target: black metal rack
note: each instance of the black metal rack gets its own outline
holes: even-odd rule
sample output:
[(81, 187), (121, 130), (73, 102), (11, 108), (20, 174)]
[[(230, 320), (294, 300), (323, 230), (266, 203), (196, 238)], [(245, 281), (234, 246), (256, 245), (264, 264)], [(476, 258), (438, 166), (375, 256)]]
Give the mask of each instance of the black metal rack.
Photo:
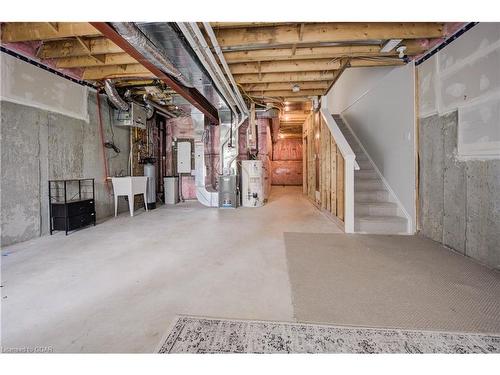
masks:
[(96, 223), (95, 206), (95, 186), (94, 179), (68, 179), (64, 180), (49, 180), (48, 193), (49, 193), (50, 231), (51, 236), (54, 230), (64, 230), (66, 234), (70, 231)]

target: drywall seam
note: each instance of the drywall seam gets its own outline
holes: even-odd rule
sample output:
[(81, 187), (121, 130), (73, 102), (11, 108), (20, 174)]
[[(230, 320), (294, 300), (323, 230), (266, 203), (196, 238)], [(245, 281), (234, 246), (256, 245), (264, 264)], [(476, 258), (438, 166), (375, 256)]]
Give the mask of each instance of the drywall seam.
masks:
[(399, 208), (407, 220), (407, 234), (414, 234), (414, 227), (413, 220), (391, 187), (367, 151), (364, 146), (350, 126), (343, 115), (344, 114), (339, 114), (343, 121), (346, 126), (348, 127), (350, 131), (373, 166), (376, 172), (389, 192), (391, 196), (397, 204)]
[[(472, 64), (478, 60), (486, 56), (500, 48), (500, 40), (485, 48), (477, 51), (465, 58), (459, 61), (448, 68), (440, 70), (438, 64), (436, 69), (442, 77), (442, 78), (446, 78), (456, 73), (465, 66)], [(438, 52), (437, 56), (441, 55)]]
[(51, 112), (59, 113), (60, 114), (77, 119), (82, 120), (88, 123), (89, 121), (88, 110), (86, 102), (84, 105), (85, 107), (83, 112), (87, 115), (81, 115), (70, 111), (60, 110), (54, 107), (48, 106), (42, 104), (20, 99), (0, 95), (0, 100), (10, 102), (16, 104), (23, 105)]

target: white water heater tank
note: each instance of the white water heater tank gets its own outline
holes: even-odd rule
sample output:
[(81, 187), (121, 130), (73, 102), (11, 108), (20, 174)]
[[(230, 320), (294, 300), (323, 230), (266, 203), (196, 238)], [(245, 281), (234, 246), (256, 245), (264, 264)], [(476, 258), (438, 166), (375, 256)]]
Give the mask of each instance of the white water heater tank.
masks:
[(242, 187), (241, 191), (242, 199), (242, 206), (247, 207), (261, 207), (264, 203), (263, 168), (263, 164), (261, 160), (242, 160)]

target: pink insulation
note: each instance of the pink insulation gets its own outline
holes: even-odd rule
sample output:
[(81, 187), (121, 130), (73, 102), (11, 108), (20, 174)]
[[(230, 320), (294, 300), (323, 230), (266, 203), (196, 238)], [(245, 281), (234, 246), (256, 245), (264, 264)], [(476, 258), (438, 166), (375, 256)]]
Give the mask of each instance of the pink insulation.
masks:
[(192, 176), (183, 175), (182, 178), (182, 195), (183, 199), (196, 199), (196, 191), (195, 178), (196, 177)]
[(273, 160), (302, 160), (303, 155), (302, 154), (302, 139), (279, 139), (273, 146)]
[(302, 185), (302, 139), (279, 139), (273, 146), (272, 177), (272, 185)]
[(302, 166), (302, 160), (289, 160), (285, 161), (272, 161), (272, 185), (302, 185), (303, 181), (302, 177), (303, 173)]

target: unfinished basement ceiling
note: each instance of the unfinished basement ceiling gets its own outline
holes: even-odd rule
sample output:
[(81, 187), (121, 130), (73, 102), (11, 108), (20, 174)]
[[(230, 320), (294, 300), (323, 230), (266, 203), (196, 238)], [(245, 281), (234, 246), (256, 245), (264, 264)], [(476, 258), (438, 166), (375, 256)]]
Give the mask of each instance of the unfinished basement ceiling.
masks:
[[(461, 23), (306, 23), (212, 22), (212, 27), (224, 57), (246, 101), (276, 106), (282, 109), (280, 134), (299, 134), (307, 111), (289, 113), (284, 109), (286, 103), (310, 101), (312, 97), (324, 95), (346, 68), (389, 66), (403, 65), (415, 57), (424, 53), (461, 27)], [(82, 22), (71, 23), (38, 22), (34, 23), (2, 23), (2, 46), (48, 66), (74, 78), (98, 85), (105, 79), (125, 80), (137, 95), (148, 94), (151, 98), (171, 111), (182, 109), (189, 113), (189, 103), (164, 82), (158, 86), (159, 77), (149, 70), (145, 61), (140, 62), (107, 37), (93, 24)], [(203, 71), (198, 67), (194, 57), (179, 46), (178, 36), (171, 23), (137, 23), (142, 32), (158, 47), (165, 51), (176, 67), (186, 76), (213, 107), (218, 108), (223, 104)], [(404, 58), (399, 58), (397, 46), (405, 46)], [(381, 52), (388, 41), (395, 43), (389, 51)], [(141, 82), (158, 88), (148, 89), (139, 86)], [(207, 44), (213, 47), (207, 35)]]
[[(268, 99), (281, 101), (304, 100), (311, 96), (324, 95), (346, 67), (360, 67), (395, 66), (404, 64), (415, 56), (419, 55), (454, 31), (456, 24), (433, 23), (220, 23), (211, 23), (226, 60), (237, 82), (248, 95), (254, 98), (264, 100)], [(387, 52), (382, 52), (382, 47), (392, 39), (399, 40), (393, 49)], [(397, 46), (405, 46), (406, 59), (398, 57)], [(292, 91), (293, 85), (298, 85), (299, 91)]]

